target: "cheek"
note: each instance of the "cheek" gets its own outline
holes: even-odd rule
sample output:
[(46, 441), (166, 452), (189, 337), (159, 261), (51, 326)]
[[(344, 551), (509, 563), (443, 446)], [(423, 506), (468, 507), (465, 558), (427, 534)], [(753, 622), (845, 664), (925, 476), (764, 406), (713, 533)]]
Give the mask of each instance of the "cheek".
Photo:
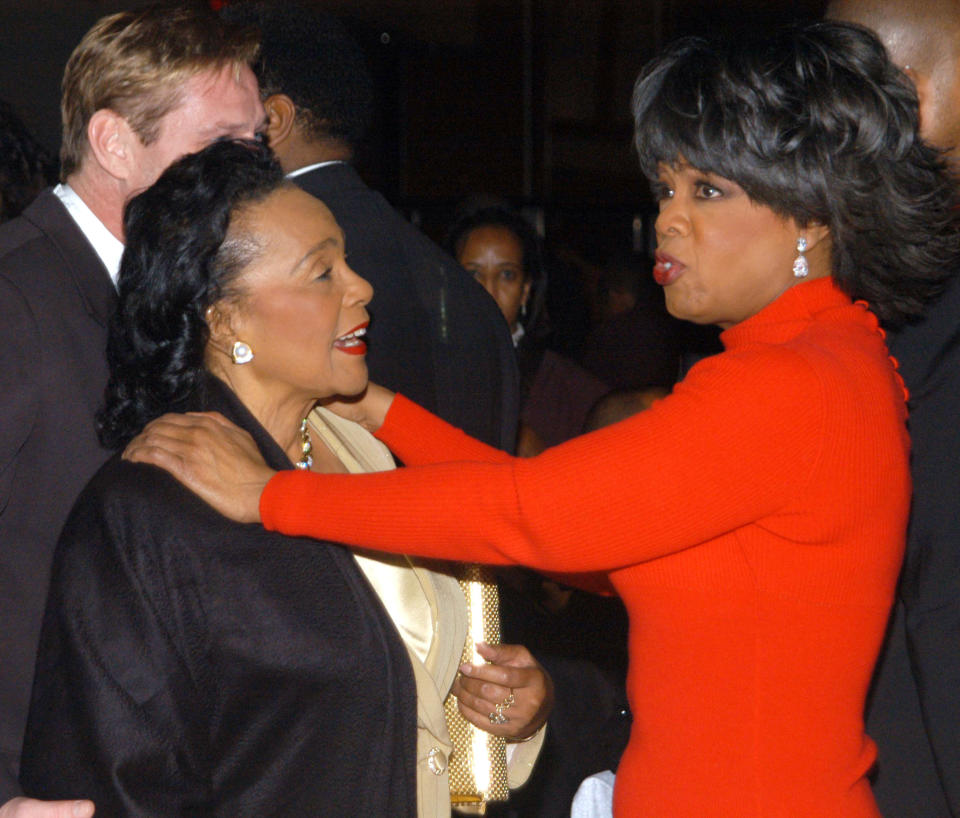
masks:
[(331, 303), (331, 299), (311, 298), (309, 292), (297, 291), (293, 292), (279, 288), (264, 294), (260, 300), (253, 325), (262, 343), (300, 346), (304, 348), (314, 347), (318, 344), (330, 344), (336, 329), (337, 314), (336, 305)]

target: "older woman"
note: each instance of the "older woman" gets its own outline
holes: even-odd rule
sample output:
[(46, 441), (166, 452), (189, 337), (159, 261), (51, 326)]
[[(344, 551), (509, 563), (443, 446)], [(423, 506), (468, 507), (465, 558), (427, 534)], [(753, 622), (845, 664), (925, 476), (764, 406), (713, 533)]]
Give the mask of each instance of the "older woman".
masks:
[[(37, 797), (89, 797), (105, 815), (443, 816), (451, 814), (445, 755), (451, 751), (442, 706), (457, 673), (466, 634), (466, 607), (457, 580), (410, 564), (356, 559), (340, 547), (303, 541), (232, 523), (205, 506), (162, 472), (114, 458), (91, 482), (72, 511), (57, 552), (23, 755), (22, 784)], [(365, 333), (372, 288), (345, 263), (343, 234), (326, 206), (288, 183), (268, 149), (254, 143), (221, 143), (181, 160), (127, 207), (119, 305), (109, 339), (110, 380), (100, 433), (106, 446), (121, 447), (152, 418), (171, 409), (215, 410), (248, 431), (271, 468), (335, 472), (390, 467), (388, 454), (365, 431), (342, 419), (309, 413), (319, 399), (359, 393), (367, 384)], [(525, 739), (537, 731), (549, 708), (548, 679), (518, 645), (483, 649), (492, 662), (455, 689), (465, 716), (508, 738)], [(512, 704), (495, 727), (486, 716), (510, 695)]]
[[(350, 477), (273, 474), (250, 457), (249, 444), (237, 432), (214, 436), (210, 418), (169, 418), (132, 447), (129, 455), (166, 465), (230, 513), (291, 533), (351, 539), (359, 544), (568, 571), (606, 570), (631, 614), (629, 688), (634, 721), (630, 744), (618, 771), (614, 810), (618, 816), (810, 816), (863, 818), (879, 816), (866, 776), (876, 754), (861, 721), (865, 695), (890, 606), (902, 553), (909, 498), (905, 397), (875, 314), (892, 323), (919, 313), (960, 254), (953, 188), (939, 156), (917, 138), (917, 104), (911, 85), (866, 31), (834, 23), (789, 30), (765, 41), (714, 47), (700, 40), (681, 41), (644, 69), (633, 97), (639, 154), (660, 198), (656, 275), (673, 315), (723, 327), (724, 352), (697, 364), (672, 394), (635, 417), (554, 448), (533, 460), (513, 460), (461, 435), (400, 397), (373, 389), (353, 410), (411, 467), (392, 474)], [(207, 464), (232, 452), (245, 482), (231, 494), (220, 490), (214, 470), (189, 458), (197, 439), (208, 445)], [(361, 499), (375, 498), (376, 513), (357, 523)]]

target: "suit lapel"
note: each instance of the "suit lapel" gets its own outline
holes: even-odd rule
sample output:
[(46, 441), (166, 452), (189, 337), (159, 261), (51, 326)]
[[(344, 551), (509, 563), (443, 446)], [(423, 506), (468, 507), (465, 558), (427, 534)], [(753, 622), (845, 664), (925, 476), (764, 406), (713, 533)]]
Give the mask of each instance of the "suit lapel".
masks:
[(48, 189), (41, 193), (22, 216), (47, 236), (61, 257), (65, 276), (76, 288), (89, 314), (101, 325), (106, 326), (116, 300), (116, 291), (108, 273), (100, 258), (58, 198)]

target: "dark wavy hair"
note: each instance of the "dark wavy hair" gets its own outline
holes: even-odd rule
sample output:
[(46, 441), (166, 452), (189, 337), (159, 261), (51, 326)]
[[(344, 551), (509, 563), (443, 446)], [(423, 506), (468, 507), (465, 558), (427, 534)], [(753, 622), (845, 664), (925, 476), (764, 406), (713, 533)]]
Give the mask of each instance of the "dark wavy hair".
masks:
[(204, 356), (209, 334), (205, 313), (219, 299), (239, 295), (234, 281), (259, 253), (260, 248), (248, 232), (231, 228), (231, 220), (246, 206), (261, 201), (286, 183), (280, 165), (268, 148), (252, 140), (220, 141), (171, 165), (151, 187), (128, 202), (124, 215), (125, 246), (118, 282), (119, 300), (109, 328), (107, 355), (110, 372), (104, 407), (98, 415), (98, 432), (103, 446), (120, 449), (151, 420), (166, 412), (181, 409), (200, 387), (205, 373)]
[(493, 226), (505, 228), (514, 234), (521, 244), (525, 277), (532, 283), (531, 292), (528, 301), (527, 316), (522, 322), (527, 333), (536, 332), (544, 328), (541, 324), (544, 310), (547, 276), (542, 241), (534, 228), (527, 219), (507, 204), (500, 202), (491, 203), (481, 201), (476, 204), (467, 204), (460, 207), (446, 234), (443, 245), (457, 260), (471, 232), (481, 227)]
[(362, 51), (338, 19), (303, 3), (292, 0), (261, 0), (257, 2), (238, 2), (225, 6), (219, 14), (229, 24), (256, 28), (260, 34), (260, 54), (253, 66), (263, 98), (278, 93), (286, 94), (296, 106), (298, 120), (313, 138), (330, 137), (343, 140), (353, 147), (360, 142), (369, 124), (373, 106), (373, 83)]
[(920, 314), (926, 302), (938, 294), (960, 260), (956, 182), (949, 176), (943, 156), (918, 137), (918, 103), (912, 83), (889, 59), (880, 41), (865, 28), (836, 21), (789, 27), (761, 41), (746, 39), (715, 44), (700, 38), (683, 38), (645, 67), (634, 88), (635, 141), (644, 174), (655, 182), (658, 163), (674, 163), (681, 157), (692, 166), (736, 181), (751, 199), (804, 226), (817, 221), (829, 227), (833, 244), (833, 278), (852, 297), (866, 300), (882, 320), (895, 325)]

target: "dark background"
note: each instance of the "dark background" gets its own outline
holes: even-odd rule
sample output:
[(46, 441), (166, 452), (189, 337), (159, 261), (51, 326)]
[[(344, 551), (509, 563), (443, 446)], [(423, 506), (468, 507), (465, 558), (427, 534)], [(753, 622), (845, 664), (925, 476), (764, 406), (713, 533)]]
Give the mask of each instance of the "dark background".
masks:
[[(378, 86), (378, 117), (357, 162), (362, 174), (432, 235), (439, 238), (456, 202), (471, 193), (502, 195), (525, 209), (549, 239), (586, 263), (598, 263), (616, 249), (643, 244), (651, 205), (631, 147), (630, 93), (639, 68), (663, 45), (681, 34), (762, 28), (821, 13), (824, 0), (736, 0), (318, 0), (317, 4), (343, 18), (364, 47)], [(0, 0), (0, 96), (10, 102), (43, 144), (56, 152), (59, 141), (59, 83), (64, 63), (86, 29), (103, 14), (143, 3), (126, 0)]]

